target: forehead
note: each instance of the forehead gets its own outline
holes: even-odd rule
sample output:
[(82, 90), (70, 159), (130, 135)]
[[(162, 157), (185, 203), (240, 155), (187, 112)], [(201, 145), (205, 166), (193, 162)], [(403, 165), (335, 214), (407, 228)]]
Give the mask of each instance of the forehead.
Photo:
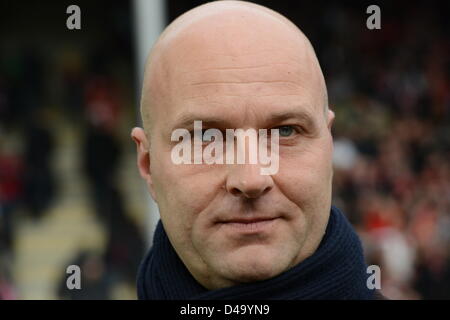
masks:
[(304, 108), (312, 115), (323, 108), (323, 89), (320, 82), (321, 72), (316, 63), (313, 50), (301, 36), (281, 24), (271, 24), (269, 29), (266, 23), (255, 22), (239, 33), (232, 21), (226, 21), (208, 30), (195, 25), (173, 38), (161, 58), (162, 63), (159, 81), (165, 84), (166, 91), (157, 114), (160, 122), (169, 125), (186, 114), (201, 110), (202, 114), (209, 114), (223, 117), (232, 114), (245, 126), (242, 120), (250, 121), (251, 117), (269, 115), (271, 109), (290, 111), (293, 107)]

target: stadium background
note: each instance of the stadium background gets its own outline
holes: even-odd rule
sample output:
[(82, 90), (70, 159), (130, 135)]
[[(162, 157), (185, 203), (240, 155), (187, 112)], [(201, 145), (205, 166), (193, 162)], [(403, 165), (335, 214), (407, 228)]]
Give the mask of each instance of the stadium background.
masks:
[[(0, 5), (0, 299), (136, 299), (135, 280), (137, 266), (151, 240), (151, 230), (157, 216), (136, 170), (134, 145), (129, 136), (130, 129), (138, 123), (138, 99), (142, 69), (142, 48), (138, 42), (148, 34), (139, 35), (136, 6), (144, 1), (57, 1), (21, 2), (4, 0)], [(283, 13), (301, 28), (314, 45), (327, 81), (330, 104), (337, 116), (333, 131), (335, 142), (333, 203), (345, 211), (363, 239), (368, 261), (381, 266), (383, 295), (396, 299), (450, 299), (450, 115), (449, 6), (447, 1), (396, 1), (353, 4), (349, 1), (254, 1)], [(183, 12), (206, 1), (162, 1), (151, 1), (154, 9), (144, 22), (157, 18), (161, 28)], [(82, 270), (82, 291), (65, 289), (66, 267), (71, 264), (80, 265)], [(81, 30), (71, 31), (66, 28), (66, 9), (72, 3), (81, 7)], [(372, 3), (381, 7), (382, 30), (368, 30), (366, 9)], [(161, 31), (156, 20), (150, 33), (157, 34)]]

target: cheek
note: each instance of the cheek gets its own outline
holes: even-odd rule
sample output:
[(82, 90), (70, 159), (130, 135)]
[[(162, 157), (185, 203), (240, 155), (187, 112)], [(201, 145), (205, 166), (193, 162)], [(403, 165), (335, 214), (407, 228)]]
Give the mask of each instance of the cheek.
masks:
[(329, 143), (324, 143), (327, 141), (322, 141), (322, 143), (298, 150), (280, 151), (280, 167), (279, 172), (275, 177), (277, 184), (283, 193), (292, 201), (305, 211), (309, 211), (325, 201), (330, 197), (331, 189), (330, 190), (332, 173), (331, 158), (332, 148)]
[(190, 229), (200, 213), (204, 210), (217, 194), (220, 188), (219, 178), (221, 174), (217, 174), (212, 167), (206, 168), (202, 165), (176, 165), (171, 162), (170, 153), (163, 156), (159, 156), (154, 163), (152, 175), (159, 207), (162, 219), (171, 224), (172, 227), (178, 230), (183, 229)]

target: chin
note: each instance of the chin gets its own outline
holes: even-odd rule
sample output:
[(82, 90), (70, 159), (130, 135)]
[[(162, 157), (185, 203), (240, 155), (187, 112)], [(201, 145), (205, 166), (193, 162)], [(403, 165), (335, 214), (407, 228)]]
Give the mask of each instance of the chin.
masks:
[(271, 257), (263, 255), (251, 254), (253, 255), (248, 254), (238, 259), (232, 259), (235, 261), (230, 261), (230, 267), (228, 270), (228, 278), (232, 279), (237, 282), (242, 283), (260, 281), (272, 278), (278, 275), (288, 269), (288, 265), (284, 266), (283, 262), (277, 257)]
[(240, 270), (235, 273), (235, 278), (236, 282), (245, 283), (267, 280), (276, 276), (282, 272), (281, 268), (278, 272), (278, 268), (274, 268), (273, 266), (260, 266), (256, 267), (250, 266), (244, 270)]

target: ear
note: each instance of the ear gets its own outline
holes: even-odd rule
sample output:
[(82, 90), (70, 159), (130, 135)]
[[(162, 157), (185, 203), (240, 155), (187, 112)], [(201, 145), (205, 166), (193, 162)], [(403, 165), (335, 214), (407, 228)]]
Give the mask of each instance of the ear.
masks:
[(327, 126), (329, 131), (331, 132), (331, 129), (334, 122), (335, 117), (335, 113), (330, 109), (328, 109), (327, 114)]
[(136, 144), (137, 150), (137, 166), (139, 170), (141, 177), (145, 180), (148, 189), (153, 199), (156, 201), (156, 195), (152, 179), (150, 165), (150, 153), (149, 144), (144, 130), (140, 127), (136, 127), (132, 129), (131, 136)]

